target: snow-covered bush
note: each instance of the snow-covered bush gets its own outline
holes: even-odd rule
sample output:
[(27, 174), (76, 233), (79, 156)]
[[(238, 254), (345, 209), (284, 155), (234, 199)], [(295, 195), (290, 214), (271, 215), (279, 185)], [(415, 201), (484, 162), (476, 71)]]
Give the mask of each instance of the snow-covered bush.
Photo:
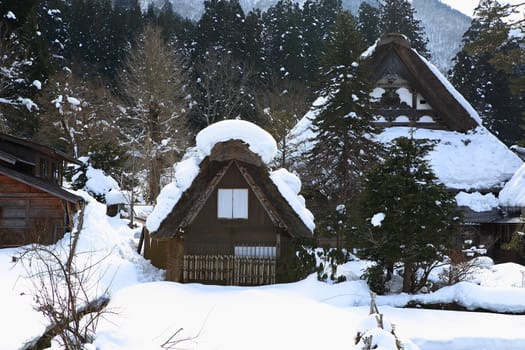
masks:
[(103, 170), (94, 168), (90, 163), (88, 158), (81, 158), (82, 164), (74, 169), (68, 176), (71, 182), (71, 187), (75, 190), (84, 190), (98, 201), (102, 203), (106, 203), (106, 196), (111, 192), (120, 192), (120, 188), (117, 182), (112, 177), (105, 174)]
[(374, 349), (381, 350), (419, 350), (419, 348), (410, 341), (401, 341), (395, 333), (395, 325), (383, 317), (385, 316), (379, 312), (375, 300), (375, 294), (371, 292), (371, 303), (369, 316), (363, 319), (358, 326), (356, 335), (354, 339), (355, 343), (353, 350), (370, 350)]

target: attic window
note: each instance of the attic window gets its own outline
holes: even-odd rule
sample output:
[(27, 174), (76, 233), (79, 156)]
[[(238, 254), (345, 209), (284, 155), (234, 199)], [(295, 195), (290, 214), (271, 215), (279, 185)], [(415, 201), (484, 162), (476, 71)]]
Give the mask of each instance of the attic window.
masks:
[(420, 102), (420, 104), (426, 104), (427, 103), (426, 100), (421, 99)]
[(223, 219), (248, 219), (248, 189), (218, 189), (218, 218)]

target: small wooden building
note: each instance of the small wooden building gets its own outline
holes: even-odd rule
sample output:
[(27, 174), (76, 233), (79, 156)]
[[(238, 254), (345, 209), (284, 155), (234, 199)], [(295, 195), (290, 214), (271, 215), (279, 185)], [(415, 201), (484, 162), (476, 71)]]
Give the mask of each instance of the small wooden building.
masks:
[(144, 255), (156, 266), (167, 270), (167, 279), (173, 281), (239, 285), (271, 284), (276, 282), (276, 267), (280, 256), (290, 248), (295, 238), (312, 237), (312, 233), (283, 196), (270, 177), (269, 171), (260, 157), (249, 149), (247, 144), (239, 140), (231, 140), (216, 144), (208, 157), (204, 158), (200, 164), (200, 172), (169, 214), (155, 232), (145, 232)]
[(0, 133), (0, 247), (10, 247), (33, 243), (49, 244), (55, 242), (62, 237), (65, 231), (72, 229), (73, 221), (73, 215), (79, 208), (83, 199), (61, 188), (65, 161), (75, 161), (65, 155), (51, 148), (26, 140)]

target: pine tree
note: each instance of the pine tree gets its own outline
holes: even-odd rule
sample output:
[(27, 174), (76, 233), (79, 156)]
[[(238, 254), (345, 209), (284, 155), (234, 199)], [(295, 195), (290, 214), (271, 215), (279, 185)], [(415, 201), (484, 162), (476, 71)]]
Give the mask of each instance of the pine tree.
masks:
[(333, 28), (337, 14), (342, 11), (342, 5), (341, 0), (308, 0), (303, 4), (301, 30), (303, 39), (306, 75), (305, 77), (308, 82), (315, 81), (319, 72), (320, 58), (323, 54), (324, 42), (329, 36), (329, 31)]
[(245, 15), (238, 0), (206, 0), (204, 3), (204, 12), (197, 25), (197, 41), (196, 53), (199, 58), (203, 58), (208, 50), (214, 50), (219, 53), (223, 51), (232, 55), (236, 59), (240, 59), (244, 57), (245, 53), (244, 29)]
[(245, 55), (244, 59), (250, 67), (252, 67), (256, 75), (263, 79), (267, 78), (265, 70), (265, 57), (263, 37), (263, 29), (262, 15), (259, 9), (255, 9), (247, 13), (244, 26)]
[(442, 261), (451, 238), (458, 228), (460, 217), (454, 197), (437, 179), (425, 157), (434, 147), (428, 140), (417, 140), (413, 138), (401, 137), (391, 142), (387, 149), (387, 155), (383, 163), (368, 171), (364, 179), (364, 188), (358, 201), (354, 215), (354, 222), (356, 229), (351, 231), (351, 238), (361, 249), (362, 257), (376, 262), (377, 266), (369, 270), (368, 278), (370, 283), (381, 292), (384, 270), (388, 271), (389, 279), (396, 264), (403, 264), (403, 291), (413, 293), (425, 286), (429, 275), (438, 262)]
[(367, 45), (372, 45), (379, 38), (381, 34), (380, 23), (380, 11), (378, 7), (373, 6), (366, 2), (362, 2), (359, 8), (358, 15), (358, 30), (361, 36)]
[(413, 48), (420, 54), (428, 59), (430, 58), (430, 53), (427, 48), (428, 39), (426, 37), (424, 29), (419, 20), (416, 20), (414, 15), (415, 11), (411, 4), (408, 0), (385, 0), (380, 7), (380, 13), (381, 17), (380, 28), (382, 34), (394, 32), (404, 34), (410, 40), (412, 48)]
[(331, 36), (326, 43), (325, 54), (322, 58), (323, 75), (322, 88), (319, 94), (325, 100), (317, 108), (317, 114), (312, 123), (316, 134), (313, 147), (307, 157), (307, 178), (311, 179), (314, 189), (325, 198), (322, 213), (317, 213), (316, 217), (326, 218), (327, 222), (322, 224), (320, 229), (339, 232), (337, 228), (342, 208), (347, 207), (361, 188), (361, 175), (378, 162), (381, 146), (370, 137), (378, 132), (374, 125), (369, 102), (371, 71), (367, 62), (358, 58), (364, 49), (364, 45), (356, 30), (354, 17), (349, 12), (341, 12), (338, 16)]
[[(501, 17), (504, 7), (494, 0), (483, 0), (475, 11), (476, 15), (469, 28), (465, 33), (462, 40), (464, 47), (454, 58), (454, 66), (451, 72), (451, 82), (465, 97), (479, 113), (483, 120), (484, 124), (504, 142), (510, 145), (514, 144), (523, 137), (519, 127), (525, 105), (523, 88), (523, 62), (523, 49), (518, 39), (508, 35), (511, 28)], [(502, 63), (500, 57), (507, 57)]]

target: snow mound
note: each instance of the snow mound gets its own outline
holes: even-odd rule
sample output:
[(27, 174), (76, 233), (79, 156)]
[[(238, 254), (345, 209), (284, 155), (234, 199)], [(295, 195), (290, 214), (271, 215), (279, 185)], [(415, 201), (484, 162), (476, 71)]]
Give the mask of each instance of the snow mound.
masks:
[(500, 192), (499, 197), (499, 205), (507, 207), (525, 207), (525, 163), (518, 170)]
[(209, 155), (215, 144), (226, 141), (237, 139), (243, 141), (248, 144), (251, 151), (259, 155), (264, 162), (268, 163), (274, 158), (277, 153), (277, 144), (273, 137), (267, 132), (261, 128), (250, 122), (241, 120), (225, 120), (213, 124), (207, 127), (197, 134), (196, 141), (197, 147), (205, 156)]
[(497, 198), (492, 193), (488, 193), (484, 195), (478, 192), (468, 193), (460, 191), (455, 197), (458, 206), (463, 206), (467, 207), (476, 212), (480, 212), (489, 211), (497, 207), (499, 203)]

